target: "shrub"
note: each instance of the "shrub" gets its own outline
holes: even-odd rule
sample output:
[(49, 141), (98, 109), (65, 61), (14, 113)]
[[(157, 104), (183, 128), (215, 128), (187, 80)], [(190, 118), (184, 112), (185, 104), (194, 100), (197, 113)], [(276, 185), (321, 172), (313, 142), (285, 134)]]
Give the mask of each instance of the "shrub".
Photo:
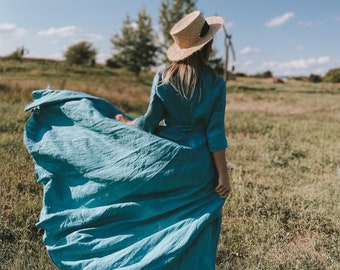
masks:
[(309, 82), (318, 83), (322, 81), (322, 77), (318, 75), (314, 74), (311, 74), (308, 78), (308, 80)]
[(119, 68), (123, 66), (113, 57), (106, 60), (106, 66), (112, 68)]
[(23, 59), (24, 55), (29, 53), (29, 50), (24, 47), (19, 47), (21, 48), (18, 48), (13, 52), (6, 57), (6, 58), (10, 60), (14, 60), (21, 61)]
[(339, 83), (340, 81), (340, 68), (334, 68), (336, 69), (332, 69), (327, 72), (324, 78), (324, 81), (328, 82)]
[(97, 51), (93, 48), (91, 43), (84, 41), (83, 41), (69, 47), (68, 48), (64, 55), (65, 58), (67, 62), (71, 64), (82, 65), (89, 65), (94, 66), (95, 64), (95, 57), (97, 53)]
[(258, 73), (254, 76), (256, 77), (259, 78), (269, 78), (273, 77), (272, 72), (268, 70), (269, 71), (266, 71), (262, 73)]
[(235, 72), (235, 77), (247, 77), (247, 74), (241, 72), (237, 72), (236, 74)]

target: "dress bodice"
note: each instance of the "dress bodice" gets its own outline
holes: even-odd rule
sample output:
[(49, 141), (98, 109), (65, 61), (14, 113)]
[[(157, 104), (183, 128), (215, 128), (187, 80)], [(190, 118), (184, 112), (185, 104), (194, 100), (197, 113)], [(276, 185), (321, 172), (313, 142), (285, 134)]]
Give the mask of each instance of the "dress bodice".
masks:
[[(161, 84), (162, 73), (158, 73), (155, 77), (151, 91), (150, 102), (147, 112), (142, 116), (134, 120), (136, 124), (141, 129), (159, 134), (163, 137), (178, 142), (181, 136), (191, 136), (198, 131), (207, 140), (210, 151), (217, 151), (227, 147), (227, 143), (225, 135), (225, 131), (224, 118), (226, 102), (226, 86), (224, 81), (221, 77), (215, 76), (206, 69), (203, 74), (202, 86), (201, 89), (196, 89), (192, 99), (186, 99), (169, 83), (165, 84)], [(167, 127), (159, 127), (159, 122), (163, 120)], [(159, 129), (162, 132), (158, 133)]]

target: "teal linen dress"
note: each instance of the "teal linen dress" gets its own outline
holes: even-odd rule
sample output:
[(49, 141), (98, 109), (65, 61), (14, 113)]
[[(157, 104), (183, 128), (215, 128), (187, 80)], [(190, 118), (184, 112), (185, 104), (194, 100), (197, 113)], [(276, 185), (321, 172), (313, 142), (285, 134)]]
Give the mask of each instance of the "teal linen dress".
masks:
[[(192, 100), (183, 99), (170, 85), (159, 86), (160, 74), (156, 75), (152, 88), (149, 108), (145, 115), (135, 119), (136, 128), (114, 120), (114, 116), (122, 112), (105, 100), (84, 93), (66, 90), (38, 90), (33, 92), (34, 101), (25, 108), (33, 112), (25, 127), (24, 142), (34, 161), (37, 181), (44, 186), (43, 206), (37, 227), (44, 229), (44, 240), (48, 252), (53, 262), (62, 269), (119, 269), (123, 270), (152, 269), (215, 269), (215, 260), (221, 223), (221, 211), (224, 201), (213, 191), (217, 184), (217, 174), (211, 153), (227, 147), (224, 128), (224, 120), (226, 87), (224, 81), (207, 73), (204, 78), (202, 92), (197, 91)], [(166, 123), (159, 127), (161, 119)]]

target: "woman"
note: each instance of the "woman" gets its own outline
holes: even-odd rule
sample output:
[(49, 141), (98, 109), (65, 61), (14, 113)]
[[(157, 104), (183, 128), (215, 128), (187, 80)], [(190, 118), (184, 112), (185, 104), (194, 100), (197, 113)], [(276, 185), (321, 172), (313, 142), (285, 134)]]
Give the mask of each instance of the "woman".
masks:
[[(229, 195), (230, 189), (229, 176), (226, 168), (225, 149), (227, 145), (224, 129), (225, 95), (224, 83), (217, 77), (208, 65), (208, 59), (212, 49), (213, 36), (223, 23), (223, 18), (215, 17), (205, 19), (201, 13), (197, 11), (186, 16), (173, 27), (170, 33), (175, 41), (167, 52), (167, 57), (172, 63), (164, 70), (163, 74), (158, 74), (155, 78), (153, 86), (151, 100), (147, 114), (133, 121), (128, 120), (121, 113), (115, 117), (120, 121), (147, 131), (153, 132), (172, 141), (183, 141), (185, 136), (191, 136), (186, 131), (191, 128), (203, 128), (208, 137), (208, 145), (212, 153), (218, 173), (218, 185), (215, 190), (223, 199)], [(161, 131), (157, 130), (160, 120), (165, 120), (166, 127)], [(185, 134), (177, 134), (182, 127), (185, 129)], [(172, 132), (176, 133), (174, 137)]]
[[(25, 108), (34, 112), (25, 127), (24, 142), (34, 160), (37, 181), (44, 186), (44, 199), (38, 227), (44, 230), (44, 240), (48, 252), (53, 262), (62, 269), (158, 269), (214, 269), (222, 215), (221, 210), (230, 189), (225, 157), (226, 142), (224, 127), (225, 96), (226, 92), (225, 82), (214, 74), (207, 64), (213, 37), (224, 21), (219, 16), (205, 19), (200, 12), (193, 12), (177, 23), (171, 32), (175, 41), (166, 54), (172, 62), (163, 72), (156, 75), (152, 87), (150, 103), (147, 113), (133, 121), (105, 100), (83, 93), (65, 90), (40, 90), (33, 92), (34, 102)], [(158, 125), (163, 119), (166, 125)], [(136, 126), (132, 127), (120, 121)]]

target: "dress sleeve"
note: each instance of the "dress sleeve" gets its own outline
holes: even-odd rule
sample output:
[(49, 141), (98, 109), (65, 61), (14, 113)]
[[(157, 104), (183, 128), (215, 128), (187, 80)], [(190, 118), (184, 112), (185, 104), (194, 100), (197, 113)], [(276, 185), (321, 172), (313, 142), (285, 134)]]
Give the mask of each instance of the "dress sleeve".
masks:
[(226, 97), (226, 86), (224, 82), (220, 87), (219, 94), (215, 102), (212, 114), (211, 114), (209, 122), (207, 128), (207, 137), (208, 145), (210, 152), (215, 152), (224, 149), (228, 147), (228, 142), (225, 133), (225, 119)]
[(161, 100), (157, 94), (157, 89), (159, 86), (159, 80), (160, 76), (161, 75), (157, 74), (154, 79), (151, 90), (150, 100), (147, 111), (144, 115), (135, 119), (134, 122), (137, 127), (148, 132), (153, 132), (157, 126), (158, 126), (160, 121), (164, 119), (164, 114), (165, 112), (163, 104)]

